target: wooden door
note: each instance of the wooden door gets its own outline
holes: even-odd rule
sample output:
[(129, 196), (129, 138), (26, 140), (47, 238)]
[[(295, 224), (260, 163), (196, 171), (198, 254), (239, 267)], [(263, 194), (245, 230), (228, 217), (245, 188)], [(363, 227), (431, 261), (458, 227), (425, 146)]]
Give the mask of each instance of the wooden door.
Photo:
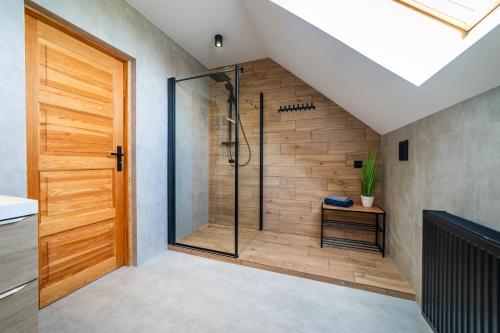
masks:
[(117, 157), (110, 155), (119, 146), (124, 146), (124, 63), (77, 38), (41, 20), (26, 14), (27, 105), (28, 192), (29, 198), (39, 199), (39, 232), (40, 306), (45, 306), (124, 264), (125, 258), (124, 206), (124, 171), (117, 172)]

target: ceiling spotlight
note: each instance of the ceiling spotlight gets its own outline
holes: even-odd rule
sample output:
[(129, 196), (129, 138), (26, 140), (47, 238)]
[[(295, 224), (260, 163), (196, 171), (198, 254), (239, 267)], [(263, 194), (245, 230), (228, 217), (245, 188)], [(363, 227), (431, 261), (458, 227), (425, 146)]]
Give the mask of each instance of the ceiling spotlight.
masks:
[(216, 34), (215, 37), (215, 47), (220, 48), (223, 46), (223, 39), (222, 35), (218, 34)]

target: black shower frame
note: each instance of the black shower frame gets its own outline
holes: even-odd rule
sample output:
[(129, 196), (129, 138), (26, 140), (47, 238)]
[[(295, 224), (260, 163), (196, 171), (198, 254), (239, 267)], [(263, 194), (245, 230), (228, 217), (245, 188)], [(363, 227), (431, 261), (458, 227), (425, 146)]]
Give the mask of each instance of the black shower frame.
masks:
[[(239, 228), (238, 223), (239, 208), (238, 203), (238, 174), (239, 152), (239, 126), (235, 126), (235, 180), (234, 238), (234, 253), (225, 252), (186, 244), (178, 243), (176, 237), (175, 182), (175, 119), (176, 105), (175, 101), (176, 91), (176, 83), (182, 81), (210, 76), (213, 72), (193, 76), (183, 79), (178, 80), (174, 77), (169, 78), (167, 83), (168, 95), (168, 147), (167, 158), (168, 158), (167, 167), (168, 171), (167, 182), (168, 193), (167, 198), (168, 202), (167, 206), (168, 210), (168, 244), (230, 257), (238, 258), (238, 232)], [(263, 231), (263, 103), (263, 95), (261, 92), (260, 97), (260, 181), (259, 196), (260, 204), (259, 229)], [(229, 72), (234, 70), (235, 74), (235, 123), (239, 124), (239, 78), (242, 68), (237, 64), (234, 69), (220, 71), (223, 72)]]

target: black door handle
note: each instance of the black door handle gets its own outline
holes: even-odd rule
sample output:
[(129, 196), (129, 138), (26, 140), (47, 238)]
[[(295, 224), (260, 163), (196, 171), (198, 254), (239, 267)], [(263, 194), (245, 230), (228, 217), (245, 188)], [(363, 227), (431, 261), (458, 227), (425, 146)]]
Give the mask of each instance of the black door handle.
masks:
[(112, 152), (109, 154), (117, 157), (117, 171), (120, 172), (122, 171), (123, 163), (122, 159), (124, 155), (123, 151), (122, 150), (122, 146), (117, 146), (117, 150), (116, 152)]

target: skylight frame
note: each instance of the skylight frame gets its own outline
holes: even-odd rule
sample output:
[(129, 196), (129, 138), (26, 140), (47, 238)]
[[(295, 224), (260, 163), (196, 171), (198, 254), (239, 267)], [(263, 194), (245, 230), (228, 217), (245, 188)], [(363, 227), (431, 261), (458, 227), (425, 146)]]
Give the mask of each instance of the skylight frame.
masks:
[[(427, 5), (421, 0), (395, 0), (401, 3), (443, 22), (466, 32), (471, 30), (479, 23), (496, 9), (500, 6), (500, 0), (495, 0), (481, 8), (479, 14), (475, 14), (470, 20), (463, 20), (457, 17), (455, 17), (451, 14), (439, 9), (440, 5), (432, 6)], [(450, 4), (460, 5), (459, 3), (449, 0)]]

